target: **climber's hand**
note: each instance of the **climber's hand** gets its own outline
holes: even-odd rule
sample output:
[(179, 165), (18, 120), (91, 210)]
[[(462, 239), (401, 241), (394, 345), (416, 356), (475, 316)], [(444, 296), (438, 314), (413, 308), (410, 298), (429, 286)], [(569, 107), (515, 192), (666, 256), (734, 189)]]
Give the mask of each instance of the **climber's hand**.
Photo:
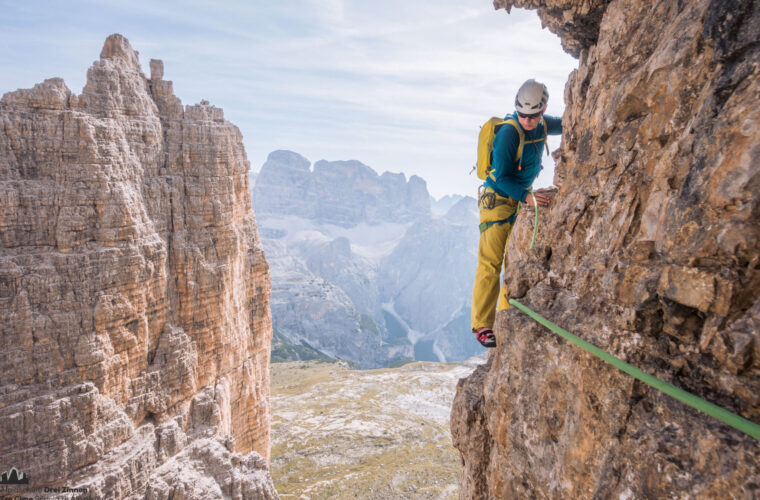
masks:
[(549, 193), (538, 191), (534, 191), (533, 193), (528, 195), (526, 201), (527, 206), (531, 208), (535, 206), (534, 201), (535, 196), (535, 203), (537, 203), (539, 207), (546, 207), (550, 205), (551, 197)]

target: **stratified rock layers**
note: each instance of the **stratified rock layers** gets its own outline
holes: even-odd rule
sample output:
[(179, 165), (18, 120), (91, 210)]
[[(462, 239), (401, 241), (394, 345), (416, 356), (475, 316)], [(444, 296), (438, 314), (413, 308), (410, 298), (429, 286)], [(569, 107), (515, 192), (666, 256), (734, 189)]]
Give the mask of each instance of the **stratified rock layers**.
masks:
[(82, 95), (72, 95), (61, 79), (51, 79), (30, 89), (5, 94), (0, 102), (0, 429), (0, 464), (11, 464), (31, 476), (30, 486), (87, 487), (92, 498), (148, 497), (153, 498), (276, 497), (266, 467), (269, 450), (269, 347), (272, 333), (269, 309), (270, 279), (251, 207), (247, 162), (238, 129), (223, 118), (222, 111), (205, 103), (184, 108), (163, 76), (162, 62), (151, 61), (151, 80), (142, 75), (137, 55), (123, 36), (111, 35), (89, 73)]
[[(537, 8), (543, 23), (562, 38), (564, 48), (580, 57), (579, 68), (571, 74), (566, 87), (563, 141), (555, 181), (561, 188), (551, 208), (543, 212), (536, 250), (528, 251), (529, 225), (518, 227), (510, 244), (506, 281), (512, 296), (568, 330), (656, 376), (754, 421), (760, 422), (760, 90), (760, 6), (751, 0), (643, 1), (503, 0), (495, 6)], [(760, 448), (757, 441), (640, 383), (555, 336), (513, 308), (497, 316), (498, 346), (486, 367), (461, 383), (452, 414), (452, 433), (464, 460), (462, 498), (755, 498), (760, 496)]]

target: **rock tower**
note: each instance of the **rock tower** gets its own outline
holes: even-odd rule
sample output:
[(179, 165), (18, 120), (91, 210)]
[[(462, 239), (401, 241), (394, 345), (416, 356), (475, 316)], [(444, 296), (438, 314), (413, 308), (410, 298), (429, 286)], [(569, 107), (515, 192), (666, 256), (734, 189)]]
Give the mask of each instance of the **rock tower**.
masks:
[(222, 111), (206, 103), (184, 107), (163, 77), (162, 61), (150, 61), (151, 78), (143, 76), (137, 54), (123, 36), (111, 35), (90, 70), (81, 96), (72, 94), (61, 79), (49, 79), (31, 89), (7, 93), (0, 100), (0, 424), (0, 463), (15, 467), (30, 477), (30, 487), (86, 488), (91, 498), (159, 498), (276, 497), (267, 470), (269, 447), (269, 347), (272, 333), (269, 309), (270, 281), (251, 206), (247, 162), (239, 130), (224, 119)]

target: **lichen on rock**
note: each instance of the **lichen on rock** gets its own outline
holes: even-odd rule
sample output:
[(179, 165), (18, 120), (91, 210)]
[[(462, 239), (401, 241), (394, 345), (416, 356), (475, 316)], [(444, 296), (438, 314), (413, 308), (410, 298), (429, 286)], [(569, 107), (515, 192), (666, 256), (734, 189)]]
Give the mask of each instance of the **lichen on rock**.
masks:
[[(760, 10), (752, 0), (718, 1), (496, 0), (497, 8), (536, 7), (543, 23), (560, 36), (566, 50), (579, 58), (579, 67), (571, 73), (565, 89), (566, 108), (555, 182), (560, 188), (551, 209), (542, 211), (536, 249), (528, 250), (532, 228), (523, 214), (510, 240), (505, 281), (511, 295), (559, 325), (645, 371), (753, 421), (760, 422), (760, 175), (760, 158), (760, 85)], [(640, 383), (562, 340), (513, 308), (498, 315), (496, 329), (499, 346), (491, 355), (489, 369), (461, 386), (468, 396), (457, 396), (452, 413), (452, 433), (465, 461), (461, 498), (717, 498), (754, 498), (760, 494), (760, 450), (757, 441)], [(474, 434), (488, 445), (472, 447), (462, 438)]]

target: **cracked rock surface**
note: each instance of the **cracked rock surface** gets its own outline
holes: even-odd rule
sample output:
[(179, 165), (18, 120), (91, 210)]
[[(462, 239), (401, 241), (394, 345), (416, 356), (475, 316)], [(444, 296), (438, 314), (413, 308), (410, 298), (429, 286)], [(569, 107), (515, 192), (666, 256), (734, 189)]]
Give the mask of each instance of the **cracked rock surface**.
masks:
[[(33, 88), (6, 93), (0, 100), (0, 428), (0, 462), (28, 473), (31, 487), (85, 487), (93, 498), (212, 498), (207, 493), (221, 491), (226, 498), (250, 498), (246, 492), (259, 491), (263, 497), (276, 497), (266, 466), (269, 452), (269, 347), (272, 333), (269, 309), (270, 279), (251, 207), (247, 162), (238, 129), (224, 119), (222, 110), (206, 103), (184, 107), (163, 77), (162, 61), (150, 61), (151, 78), (143, 76), (137, 54), (123, 36), (111, 35), (90, 70), (81, 96), (72, 93), (60, 78), (49, 79)], [(204, 483), (187, 483), (187, 474), (205, 475)]]
[[(534, 7), (546, 26), (560, 37), (566, 50), (580, 59), (565, 86), (562, 147), (555, 153), (557, 194), (550, 208), (542, 211), (536, 247), (529, 251), (532, 218), (524, 212), (510, 240), (506, 284), (512, 296), (569, 331), (645, 371), (760, 424), (760, 85), (760, 6), (751, 0), (716, 1), (496, 0), (497, 8)], [(756, 498), (760, 493), (760, 449), (756, 440), (662, 394), (571, 345), (512, 308), (498, 315), (496, 329), (499, 346), (491, 353), (488, 366), (461, 383), (452, 413), (452, 433), (465, 463), (461, 484), (461, 498)]]

